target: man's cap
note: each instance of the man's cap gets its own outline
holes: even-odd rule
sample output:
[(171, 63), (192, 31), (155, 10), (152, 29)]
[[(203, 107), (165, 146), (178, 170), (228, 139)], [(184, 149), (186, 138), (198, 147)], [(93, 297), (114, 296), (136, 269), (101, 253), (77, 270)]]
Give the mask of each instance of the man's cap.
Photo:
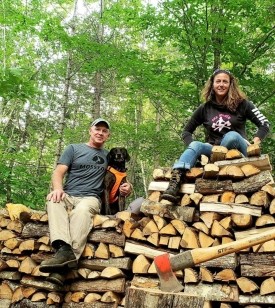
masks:
[(91, 126), (95, 126), (99, 124), (100, 123), (105, 123), (105, 125), (106, 125), (108, 129), (110, 129), (110, 125), (108, 121), (102, 118), (99, 118), (95, 120), (91, 123)]

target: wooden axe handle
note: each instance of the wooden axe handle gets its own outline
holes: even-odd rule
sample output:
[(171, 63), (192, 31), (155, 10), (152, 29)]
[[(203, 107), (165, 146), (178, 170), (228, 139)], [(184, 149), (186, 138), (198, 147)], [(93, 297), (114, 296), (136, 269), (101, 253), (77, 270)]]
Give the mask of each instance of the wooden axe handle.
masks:
[(248, 237), (243, 239), (220, 245), (212, 247), (204, 248), (196, 248), (192, 250), (181, 253), (171, 257), (170, 261), (173, 271), (180, 270), (189, 267), (191, 267), (197, 264), (217, 258), (240, 250), (274, 239), (275, 239), (275, 227), (274, 230), (270, 230), (254, 235)]

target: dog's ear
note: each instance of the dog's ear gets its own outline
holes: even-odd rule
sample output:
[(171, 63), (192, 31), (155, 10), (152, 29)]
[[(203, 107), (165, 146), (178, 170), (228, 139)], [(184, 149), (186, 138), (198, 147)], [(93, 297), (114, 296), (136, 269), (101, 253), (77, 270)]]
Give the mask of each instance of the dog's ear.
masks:
[(107, 161), (110, 162), (114, 156), (114, 148), (113, 148), (108, 152), (107, 157)]
[(130, 154), (129, 156), (128, 152), (126, 148), (123, 148), (123, 149), (125, 156), (125, 160), (126, 162), (130, 161)]

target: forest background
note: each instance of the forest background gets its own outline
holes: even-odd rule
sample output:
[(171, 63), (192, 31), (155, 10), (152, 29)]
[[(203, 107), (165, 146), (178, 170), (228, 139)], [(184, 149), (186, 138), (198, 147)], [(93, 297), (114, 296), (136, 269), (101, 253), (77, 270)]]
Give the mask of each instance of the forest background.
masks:
[[(128, 176), (134, 187), (133, 199), (141, 196), (146, 197), (148, 185), (152, 179), (152, 172), (156, 166), (170, 167), (184, 149), (181, 134), (183, 127), (193, 111), (201, 104), (200, 93), (203, 85), (213, 70), (219, 67), (229, 69), (236, 75), (243, 90), (259, 109), (267, 116), (271, 123), (275, 123), (274, 100), (275, 87), (274, 38), (275, 5), (273, 0), (207, 0), (167, 1), (111, 0), (87, 1), (45, 0), (2, 0), (0, 6), (0, 31), (1, 35), (0, 58), (0, 205), (4, 206), (7, 202), (22, 203), (33, 208), (44, 208), (45, 198), (50, 188), (50, 178), (57, 160), (65, 146), (71, 143), (87, 142), (90, 121), (100, 116), (110, 120), (113, 134), (105, 147), (122, 146), (127, 148), (131, 157), (128, 167)], [(269, 154), (274, 167), (275, 134), (273, 129), (262, 145), (262, 152)], [(194, 132), (197, 139), (204, 140), (203, 128)], [(250, 141), (256, 128), (249, 124), (247, 130)]]

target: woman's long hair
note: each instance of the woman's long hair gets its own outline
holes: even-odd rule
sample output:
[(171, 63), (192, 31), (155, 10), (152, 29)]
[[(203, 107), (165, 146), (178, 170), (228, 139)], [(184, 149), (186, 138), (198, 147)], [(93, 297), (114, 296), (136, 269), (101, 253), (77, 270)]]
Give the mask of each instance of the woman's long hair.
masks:
[(205, 85), (201, 92), (201, 96), (202, 98), (205, 102), (210, 101), (215, 101), (215, 94), (213, 90), (213, 84), (215, 76), (221, 73), (223, 73), (227, 74), (230, 78), (230, 84), (228, 92), (222, 103), (222, 105), (226, 106), (230, 111), (235, 112), (240, 103), (246, 99), (247, 99), (246, 95), (240, 90), (238, 83), (236, 79), (231, 72), (227, 70), (219, 69), (214, 71), (214, 72), (208, 80)]

